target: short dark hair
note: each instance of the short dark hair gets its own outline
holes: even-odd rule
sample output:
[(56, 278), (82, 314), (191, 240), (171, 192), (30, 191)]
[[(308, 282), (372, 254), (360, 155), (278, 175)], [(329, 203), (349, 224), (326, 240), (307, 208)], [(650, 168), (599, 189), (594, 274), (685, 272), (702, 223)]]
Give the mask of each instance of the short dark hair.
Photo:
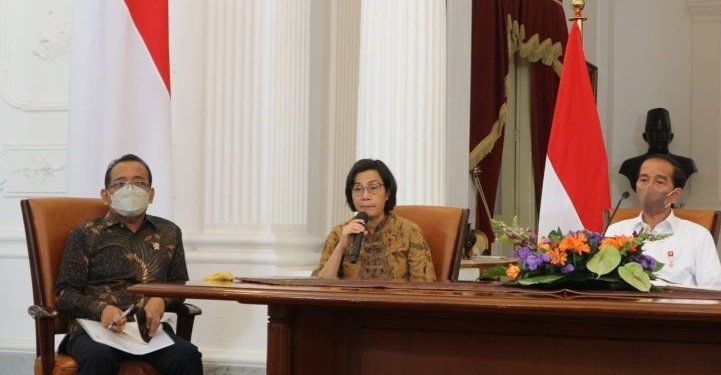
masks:
[(381, 160), (367, 159), (362, 159), (355, 162), (348, 174), (346, 179), (345, 196), (346, 194), (347, 203), (351, 209), (356, 212), (356, 208), (353, 202), (352, 195), (352, 189), (355, 182), (355, 176), (359, 173), (369, 170), (376, 170), (381, 177), (384, 187), (389, 193), (389, 199), (385, 202), (384, 211), (387, 212), (392, 211), (396, 205), (396, 200), (397, 186), (396, 181), (391, 171)]
[[(645, 158), (641, 165), (647, 161), (651, 159), (655, 159), (662, 160), (666, 161), (672, 165), (673, 169), (673, 174), (672, 179), (674, 188), (684, 188), (687, 178), (687, 177), (680, 164), (672, 157), (668, 155), (664, 154), (652, 154)], [(639, 175), (640, 173), (640, 166), (639, 168)]]
[(114, 160), (110, 162), (106, 170), (104, 184), (106, 189), (109, 188), (111, 181), (111, 172), (114, 167), (118, 164), (122, 162), (134, 161), (139, 163), (143, 165), (146, 170), (148, 174), (148, 184), (152, 187), (152, 174), (150, 169), (147, 163), (142, 159), (136, 155), (132, 154), (125, 154), (119, 158)]

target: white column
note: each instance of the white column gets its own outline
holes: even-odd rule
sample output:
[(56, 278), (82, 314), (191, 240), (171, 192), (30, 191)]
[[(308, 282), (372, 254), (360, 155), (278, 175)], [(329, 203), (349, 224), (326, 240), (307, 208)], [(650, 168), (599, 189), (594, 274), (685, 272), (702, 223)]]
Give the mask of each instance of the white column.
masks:
[(272, 152), (275, 118), (274, 106), (275, 72), (275, 2), (262, 0), (239, 1), (217, 0), (208, 2), (208, 21), (206, 134), (205, 187), (205, 206), (204, 219), (205, 231), (229, 232), (234, 231), (267, 230), (271, 220), (272, 191), (266, 188), (272, 184), (273, 157)]
[[(322, 240), (307, 235), (308, 207), (309, 67), (310, 45), (310, 0), (214, 0), (207, 3), (206, 91), (203, 176), (203, 217), (201, 233), (189, 237), (192, 243), (203, 249), (229, 251), (241, 261), (283, 267), (306, 266), (317, 261), (317, 256), (309, 251), (320, 247)], [(211, 261), (225, 255), (206, 253)]]
[(446, 174), (445, 178), (447, 205), (466, 207), (476, 206), (468, 202), (475, 202), (475, 188), (467, 167), (469, 155), (470, 121), (471, 44), (472, 28), (472, 0), (454, 0), (447, 2), (448, 29), (447, 34), (447, 64), (446, 75), (447, 79), (446, 96), (446, 146), (447, 156), (445, 162)]
[(330, 44), (330, 73), (328, 155), (326, 167), (329, 171), (328, 187), (328, 207), (326, 227), (328, 228), (348, 218), (350, 213), (344, 193), (346, 174), (356, 159), (356, 131), (358, 119), (358, 78), (360, 42), (360, 0), (339, 0), (331, 3), (330, 15), (331, 19)]
[(361, 28), (358, 112), (358, 157), (380, 158), (388, 164), (398, 181), (398, 204), (445, 204), (446, 116), (446, 6), (444, 0), (429, 0), (425, 1), (409, 0), (388, 1), (382, 0), (363, 0), (361, 6)]
[(308, 192), (308, 152), (309, 108), (310, 0), (278, 0), (277, 7), (276, 33), (275, 90), (275, 123), (273, 149), (272, 178), (272, 221), (277, 235), (293, 232), (304, 232), (306, 227)]

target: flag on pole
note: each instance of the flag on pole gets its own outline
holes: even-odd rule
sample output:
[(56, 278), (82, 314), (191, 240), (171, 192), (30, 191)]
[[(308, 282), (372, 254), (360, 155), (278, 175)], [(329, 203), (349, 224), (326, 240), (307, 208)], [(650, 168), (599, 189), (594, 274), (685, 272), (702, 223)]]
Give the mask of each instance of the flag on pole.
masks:
[(603, 211), (610, 208), (610, 193), (607, 158), (597, 110), (584, 55), (579, 26), (574, 22), (569, 34), (553, 119), (546, 160), (541, 200), (538, 231), (539, 235), (546, 235), (552, 230), (560, 228), (564, 234), (568, 231), (586, 229), (599, 232), (603, 231)]
[(153, 176), (153, 186), (156, 192), (154, 201), (149, 210), (153, 214), (167, 217), (172, 215), (171, 204), (171, 134), (168, 0), (127, 0), (123, 1), (95, 0), (74, 2), (72, 51), (71, 58), (67, 174), (69, 195), (98, 197), (108, 163), (124, 154), (133, 153), (144, 159), (150, 166)]

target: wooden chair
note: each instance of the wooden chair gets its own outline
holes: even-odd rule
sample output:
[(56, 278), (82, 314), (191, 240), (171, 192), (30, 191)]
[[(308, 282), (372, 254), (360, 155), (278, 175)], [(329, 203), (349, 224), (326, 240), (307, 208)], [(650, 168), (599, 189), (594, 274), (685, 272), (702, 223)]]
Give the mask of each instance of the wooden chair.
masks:
[(436, 281), (442, 282), (457, 281), (458, 277), (461, 259), (467, 239), (467, 226), (470, 210), (461, 208), (438, 206), (405, 205), (407, 206), (396, 206), (393, 213), (401, 217), (411, 220), (420, 227), (430, 248), (436, 274)]
[[(679, 208), (674, 209), (674, 213), (677, 217), (694, 222), (706, 228), (711, 234), (715, 243), (718, 244), (720, 224), (719, 216), (721, 215), (721, 211), (702, 209), (692, 209)], [(614, 223), (619, 221), (636, 217), (640, 214), (640, 208), (619, 208), (610, 223)], [(608, 224), (611, 211), (607, 209), (604, 213), (604, 222)]]
[[(86, 198), (35, 198), (21, 200), (21, 206), (27, 242), (33, 294), (33, 304), (27, 311), (35, 321), (36, 337), (36, 359), (34, 367), (34, 375), (45, 375), (76, 374), (77, 363), (72, 357), (55, 352), (54, 334), (67, 334), (69, 319), (57, 311), (54, 294), (54, 288), (62, 255), (68, 235), (72, 229), (84, 222), (105, 215), (108, 209), (102, 200)], [(184, 304), (177, 312), (177, 334), (190, 341), (195, 316), (201, 313), (200, 309), (190, 304)], [(118, 374), (158, 374), (149, 364), (138, 361), (127, 361), (122, 363)]]

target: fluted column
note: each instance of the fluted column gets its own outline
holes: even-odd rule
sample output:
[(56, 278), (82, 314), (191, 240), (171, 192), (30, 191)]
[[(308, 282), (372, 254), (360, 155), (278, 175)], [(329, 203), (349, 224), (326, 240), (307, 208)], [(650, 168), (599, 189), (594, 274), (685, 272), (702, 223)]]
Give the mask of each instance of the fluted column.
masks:
[(446, 114), (447, 122), (446, 126), (447, 132), (446, 142), (447, 157), (445, 161), (446, 173), (446, 204), (455, 206), (466, 207), (475, 206), (469, 202), (475, 202), (475, 188), (469, 175), (466, 164), (469, 156), (470, 118), (471, 45), (472, 23), (472, 0), (454, 0), (447, 3), (447, 64), (446, 75), (447, 79), (446, 96), (447, 105)]
[(241, 1), (217, 0), (209, 2), (208, 16), (210, 20), (208, 34), (206, 141), (205, 180), (205, 229), (224, 231), (233, 230), (250, 225), (256, 226), (258, 230), (270, 223), (272, 204), (272, 192), (266, 188), (272, 184), (272, 143), (274, 131), (275, 115), (273, 102), (275, 75), (275, 2), (260, 0)]
[(363, 0), (361, 6), (359, 92), (357, 156), (362, 157), (382, 158), (387, 163), (398, 179), (398, 203), (444, 204), (446, 185), (445, 173), (446, 143), (445, 123), (446, 119), (446, 33), (445, 0), (418, 1), (414, 0), (385, 1), (381, 0)]
[(310, 0), (277, 0), (275, 86), (275, 124), (273, 148), (272, 191), (272, 221), (277, 234), (285, 234), (289, 231), (304, 231), (307, 218), (308, 174), (309, 91)]
[(297, 234), (306, 232), (308, 215), (309, 56), (310, 0), (215, 0), (208, 2), (208, 17), (205, 142), (203, 234), (200, 244), (235, 248), (274, 249), (308, 245), (308, 239), (299, 239)]
[(349, 217), (349, 212), (344, 193), (345, 182), (344, 178), (356, 157), (356, 132), (358, 120), (358, 79), (360, 39), (360, 0), (340, 0), (331, 3), (330, 64), (329, 125), (329, 155), (327, 167), (329, 171), (328, 195), (329, 209), (326, 227), (330, 227)]

